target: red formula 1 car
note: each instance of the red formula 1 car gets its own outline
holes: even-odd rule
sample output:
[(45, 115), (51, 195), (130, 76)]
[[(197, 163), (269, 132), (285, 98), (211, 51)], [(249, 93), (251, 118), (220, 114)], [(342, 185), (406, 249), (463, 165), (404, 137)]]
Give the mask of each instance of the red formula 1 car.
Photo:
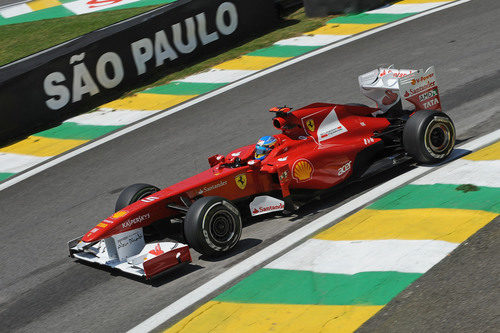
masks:
[[(455, 130), (451, 119), (442, 112), (436, 78), (433, 66), (427, 70), (397, 70), (390, 67), (372, 71), (359, 77), (361, 91), (377, 103), (377, 108), (356, 104), (347, 105), (315, 103), (294, 111), (287, 107), (277, 107), (269, 110), (274, 113), (273, 124), (281, 133), (235, 150), (225, 156), (216, 154), (208, 159), (210, 169), (164, 189), (145, 184), (135, 184), (125, 189), (118, 198), (115, 213), (98, 224), (82, 237), (69, 242), (70, 255), (76, 258), (116, 268), (129, 273), (150, 278), (178, 264), (191, 261), (189, 247), (207, 256), (216, 256), (228, 251), (236, 245), (242, 232), (242, 217), (294, 210), (309, 199), (324, 191), (353, 180), (358, 180), (411, 159), (427, 164), (442, 161), (451, 153), (455, 143)], [(181, 222), (185, 245), (177, 242), (155, 242), (146, 244), (143, 229), (158, 230), (160, 225), (168, 225), (172, 221)]]

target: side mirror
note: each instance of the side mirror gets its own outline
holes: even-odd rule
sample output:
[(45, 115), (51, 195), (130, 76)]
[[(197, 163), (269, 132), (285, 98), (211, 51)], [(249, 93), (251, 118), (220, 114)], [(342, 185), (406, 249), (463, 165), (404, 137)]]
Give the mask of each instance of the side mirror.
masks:
[(213, 167), (220, 163), (222, 163), (225, 161), (225, 157), (223, 155), (217, 154), (208, 158), (208, 160), (210, 167)]
[(261, 166), (261, 161), (256, 159), (254, 159), (247, 162), (247, 164), (251, 167), (249, 168), (255, 169), (259, 169)]

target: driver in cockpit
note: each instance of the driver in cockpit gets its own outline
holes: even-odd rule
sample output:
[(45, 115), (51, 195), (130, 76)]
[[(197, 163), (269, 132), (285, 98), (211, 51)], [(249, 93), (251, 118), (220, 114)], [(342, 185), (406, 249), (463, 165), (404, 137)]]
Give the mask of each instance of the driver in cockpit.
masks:
[(275, 137), (271, 136), (264, 136), (259, 139), (255, 147), (255, 159), (263, 161), (269, 154), (272, 150), (277, 144), (277, 140)]

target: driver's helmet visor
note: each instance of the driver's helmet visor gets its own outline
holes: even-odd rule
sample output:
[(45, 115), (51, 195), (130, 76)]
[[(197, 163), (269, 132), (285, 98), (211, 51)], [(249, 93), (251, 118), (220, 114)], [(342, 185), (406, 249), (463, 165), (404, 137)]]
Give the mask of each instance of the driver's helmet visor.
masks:
[(267, 147), (256, 145), (255, 156), (256, 159), (262, 159), (266, 157), (271, 151), (272, 149), (272, 147)]

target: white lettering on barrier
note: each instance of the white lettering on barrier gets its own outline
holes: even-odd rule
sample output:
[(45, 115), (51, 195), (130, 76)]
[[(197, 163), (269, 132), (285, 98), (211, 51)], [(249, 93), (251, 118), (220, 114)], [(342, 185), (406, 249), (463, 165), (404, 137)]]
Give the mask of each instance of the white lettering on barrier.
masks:
[[(167, 37), (165, 30), (160, 30), (155, 33), (154, 40), (147, 38), (143, 38), (131, 43), (130, 47), (132, 56), (138, 76), (147, 73), (147, 63), (154, 58), (155, 67), (163, 65), (167, 59), (172, 61), (178, 58), (178, 53), (189, 54), (196, 50), (198, 43), (197, 34), (203, 46), (219, 40), (220, 34), (229, 35), (235, 32), (238, 27), (238, 14), (236, 6), (230, 2), (224, 2), (217, 9), (215, 17), (215, 24), (217, 31), (207, 32), (207, 25), (206, 14), (203, 12), (184, 20), (184, 24), (178, 23), (172, 25), (173, 48)], [(45, 94), (49, 97), (45, 102), (49, 109), (56, 110), (63, 108), (71, 101), (74, 103), (82, 100), (85, 95), (93, 96), (100, 92), (97, 82), (105, 89), (111, 89), (116, 87), (123, 81), (125, 74), (122, 60), (119, 54), (112, 52), (105, 52), (99, 58), (96, 64), (95, 73), (88, 69), (84, 61), (85, 53), (71, 56), (69, 64), (78, 63), (73, 66), (73, 75), (71, 79), (71, 89), (67, 86), (65, 75), (61, 72), (54, 72), (47, 75), (44, 80), (43, 86)], [(106, 70), (110, 65), (114, 75), (110, 76)], [(183, 25), (185, 29), (185, 35), (183, 40)]]
[(71, 95), (70, 90), (65, 86), (58, 83), (63, 83), (66, 79), (63, 73), (59, 72), (53, 72), (48, 75), (44, 80), (44, 90), (47, 95), (53, 97), (47, 100), (46, 104), (49, 108), (53, 110), (57, 110), (65, 106), (70, 100)]
[[(227, 2), (223, 2), (218, 8), (216, 14), (216, 25), (218, 30), (224, 35), (229, 35), (233, 33), (237, 29), (238, 23), (238, 16), (236, 7), (233, 3)], [(225, 14), (227, 14), (229, 18), (229, 24), (227, 25), (225, 24), (224, 19)]]
[(166, 34), (164, 30), (160, 30), (155, 33), (155, 41), (154, 45), (155, 47), (155, 51), (156, 67), (163, 65), (166, 59), (172, 61), (178, 58), (177, 54), (168, 41)]
[(193, 17), (188, 17), (190, 18), (185, 19), (186, 33), (187, 42), (188, 43), (184, 44), (182, 38), (182, 33), (181, 24), (177, 23), (172, 26), (172, 29), (174, 44), (177, 50), (184, 54), (188, 54), (194, 51), (197, 46), (197, 42), (195, 34), (195, 23)]
[(132, 43), (131, 45), (131, 49), (137, 71), (137, 75), (141, 75), (146, 73), (146, 62), (153, 58), (153, 45), (152, 41), (148, 38), (144, 38), (139, 40)]
[[(100, 92), (99, 88), (84, 62), (85, 52), (71, 56), (68, 64), (73, 65), (73, 78), (71, 88), (71, 92), (63, 83), (67, 80), (62, 72), (53, 72), (46, 76), (43, 84), (45, 93), (52, 98), (45, 101), (47, 107), (53, 110), (57, 110), (65, 106), (70, 100), (74, 103), (80, 101), (84, 95), (88, 94), (92, 96)], [(124, 77), (124, 68), (120, 57), (117, 53), (111, 52), (106, 52), (100, 56), (96, 64), (96, 77), (98, 82), (105, 88), (110, 89), (115, 87), (120, 84)], [(107, 64), (111, 66), (113, 70), (113, 77), (108, 76), (106, 69)]]
[(203, 45), (206, 45), (219, 39), (219, 36), (217, 32), (214, 32), (207, 34), (206, 27), (206, 18), (205, 13), (201, 13), (196, 15), (196, 20), (198, 23), (198, 34)]
[[(123, 65), (121, 59), (117, 53), (111, 52), (107, 52), (100, 57), (96, 65), (96, 74), (98, 82), (104, 87), (108, 89), (114, 88), (123, 80), (124, 76), (124, 72)], [(110, 78), (106, 69), (107, 64), (111, 65), (113, 69), (113, 73), (114, 77)]]
[(99, 93), (99, 89), (97, 85), (90, 74), (84, 62), (74, 65), (73, 70), (73, 80), (72, 91), (73, 89), (72, 103), (77, 102), (81, 100), (84, 94), (89, 94), (92, 96)]

